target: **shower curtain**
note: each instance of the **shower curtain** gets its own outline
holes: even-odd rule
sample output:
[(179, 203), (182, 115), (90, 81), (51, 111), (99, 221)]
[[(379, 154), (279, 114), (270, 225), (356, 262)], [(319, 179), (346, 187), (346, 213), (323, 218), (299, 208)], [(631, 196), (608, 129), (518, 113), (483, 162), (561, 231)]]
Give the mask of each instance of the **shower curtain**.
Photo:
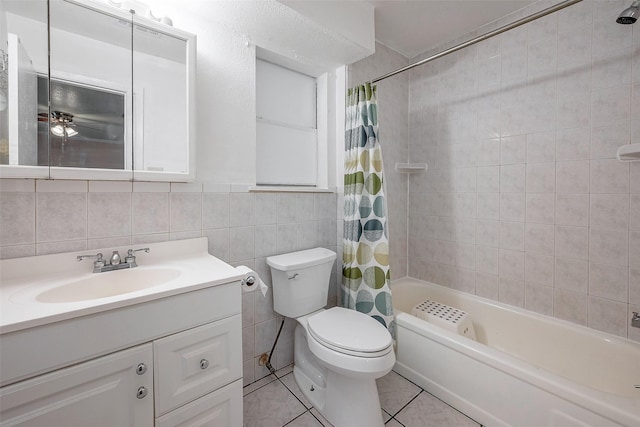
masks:
[(376, 87), (368, 83), (348, 90), (347, 97), (345, 144), (343, 256), (341, 303), (343, 307), (354, 309), (369, 315), (388, 328), (395, 339), (395, 329), (390, 286), (388, 230), (387, 219), (387, 205), (384, 192), (384, 184), (382, 154), (377, 136), (378, 132), (376, 92)]

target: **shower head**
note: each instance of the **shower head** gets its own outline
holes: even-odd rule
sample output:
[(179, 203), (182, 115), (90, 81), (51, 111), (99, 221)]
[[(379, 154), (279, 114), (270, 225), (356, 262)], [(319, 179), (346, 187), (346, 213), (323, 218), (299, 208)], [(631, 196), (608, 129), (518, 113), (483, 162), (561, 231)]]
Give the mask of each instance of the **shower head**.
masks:
[(617, 23), (622, 24), (634, 24), (640, 16), (640, 1), (634, 1), (631, 6), (623, 11), (619, 16), (616, 21)]

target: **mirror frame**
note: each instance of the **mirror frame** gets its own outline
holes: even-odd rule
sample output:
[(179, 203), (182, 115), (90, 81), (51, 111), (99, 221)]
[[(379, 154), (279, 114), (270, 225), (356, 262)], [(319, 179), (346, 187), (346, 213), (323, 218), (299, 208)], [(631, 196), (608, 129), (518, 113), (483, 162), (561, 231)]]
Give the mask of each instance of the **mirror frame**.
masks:
[[(196, 171), (196, 130), (195, 117), (196, 95), (196, 58), (197, 54), (196, 35), (146, 18), (138, 22), (138, 18), (133, 12), (112, 7), (106, 4), (90, 0), (60, 0), (120, 19), (133, 21), (133, 25), (140, 24), (153, 30), (185, 41), (187, 74), (186, 89), (187, 103), (186, 120), (187, 126), (186, 133), (188, 156), (188, 172), (154, 171), (137, 170), (133, 168), (125, 170), (90, 168), (77, 168), (50, 166), (0, 165), (0, 178), (64, 179), (73, 180), (103, 180), (136, 181), (185, 182), (195, 181)], [(135, 109), (135, 104), (128, 125), (135, 129), (135, 120), (133, 116)], [(135, 132), (132, 132), (132, 154), (135, 143)], [(50, 69), (49, 82), (52, 77)], [(49, 8), (51, 2), (47, 0)], [(55, 79), (55, 70), (52, 75)], [(51, 26), (49, 21), (46, 26)]]

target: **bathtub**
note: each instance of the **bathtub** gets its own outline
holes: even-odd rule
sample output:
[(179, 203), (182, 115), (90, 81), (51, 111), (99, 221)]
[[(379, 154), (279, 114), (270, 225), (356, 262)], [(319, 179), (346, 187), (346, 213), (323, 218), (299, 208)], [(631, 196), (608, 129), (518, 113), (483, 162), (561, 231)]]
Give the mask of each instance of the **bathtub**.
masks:
[[(397, 363), (394, 370), (485, 426), (542, 427), (575, 427), (640, 426), (640, 387), (640, 355), (640, 344), (574, 324), (523, 310), (430, 283), (409, 278), (393, 281), (391, 286), (397, 326)], [(411, 309), (426, 298), (466, 311), (473, 321), (477, 342), (411, 315)]]

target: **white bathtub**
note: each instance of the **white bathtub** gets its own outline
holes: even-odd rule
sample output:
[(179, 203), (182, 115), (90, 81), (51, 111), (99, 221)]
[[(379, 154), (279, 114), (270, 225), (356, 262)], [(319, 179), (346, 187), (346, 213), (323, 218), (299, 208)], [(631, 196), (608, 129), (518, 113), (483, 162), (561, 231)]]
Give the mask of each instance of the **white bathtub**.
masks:
[[(542, 427), (575, 427), (640, 426), (640, 388), (633, 387), (640, 384), (640, 344), (611, 335), (474, 296), (427, 282), (407, 278), (393, 281), (391, 286), (397, 325), (397, 362), (395, 370), (485, 426)], [(472, 318), (478, 342), (471, 340), (412, 316), (411, 309), (426, 298), (467, 311)]]

